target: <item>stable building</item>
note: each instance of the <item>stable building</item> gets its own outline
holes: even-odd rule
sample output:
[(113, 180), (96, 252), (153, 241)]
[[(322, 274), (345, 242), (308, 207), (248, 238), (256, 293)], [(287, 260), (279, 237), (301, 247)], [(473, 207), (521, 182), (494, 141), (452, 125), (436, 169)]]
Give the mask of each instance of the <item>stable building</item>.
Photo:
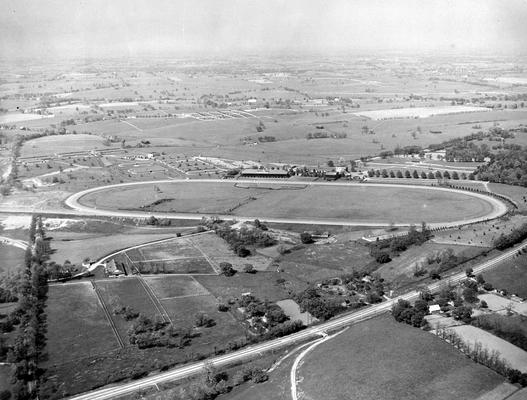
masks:
[(240, 177), (249, 178), (289, 178), (290, 176), (288, 171), (276, 169), (278, 170), (243, 169), (240, 174)]

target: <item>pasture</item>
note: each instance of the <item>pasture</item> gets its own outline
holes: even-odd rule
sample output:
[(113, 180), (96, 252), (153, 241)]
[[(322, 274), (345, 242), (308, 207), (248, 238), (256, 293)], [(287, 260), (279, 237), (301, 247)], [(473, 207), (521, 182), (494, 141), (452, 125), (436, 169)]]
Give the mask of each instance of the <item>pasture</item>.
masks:
[(475, 363), (443, 341), (428, 333), (394, 321), (390, 316), (384, 316), (352, 326), (348, 331), (317, 347), (304, 358), (303, 363), (297, 371), (300, 382), (297, 388), (308, 398), (332, 400), (348, 398), (395, 400), (403, 399), (412, 400), (448, 400), (455, 398), (474, 400), (503, 382), (504, 378), (487, 368)]
[(49, 287), (46, 311), (47, 317), (47, 346), (46, 350), (49, 355), (48, 363), (59, 364), (79, 359), (84, 357), (95, 356), (118, 348), (119, 346), (101, 305), (92, 286), (88, 281), (80, 283), (54, 284)]
[[(105, 209), (122, 209), (122, 204), (127, 204), (126, 209), (139, 210), (147, 206), (149, 211), (166, 212), (181, 212), (211, 214), (227, 214), (264, 218), (305, 218), (344, 219), (359, 222), (363, 221), (383, 223), (396, 222), (441, 222), (467, 219), (487, 215), (493, 207), (486, 201), (461, 193), (403, 187), (388, 187), (360, 185), (318, 186), (307, 187), (303, 190), (276, 190), (238, 187), (230, 182), (214, 182), (186, 181), (182, 182), (136, 185), (104, 189), (85, 195), (79, 199), (80, 204)], [(386, 204), (388, 198), (393, 200)]]

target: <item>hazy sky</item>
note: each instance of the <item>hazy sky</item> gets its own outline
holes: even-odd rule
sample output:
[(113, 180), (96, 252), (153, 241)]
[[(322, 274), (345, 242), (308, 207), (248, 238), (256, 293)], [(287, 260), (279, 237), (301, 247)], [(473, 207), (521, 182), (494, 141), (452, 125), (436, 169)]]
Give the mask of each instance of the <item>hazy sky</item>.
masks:
[(207, 52), (221, 54), (232, 51), (249, 51), (253, 53), (275, 51), (340, 51), (389, 50), (414, 52), (456, 50), (464, 52), (517, 53), (527, 51), (527, 0), (188, 0), (0, 0), (0, 54), (4, 56), (97, 56), (101, 55), (138, 56), (157, 53), (175, 55), (185, 52)]

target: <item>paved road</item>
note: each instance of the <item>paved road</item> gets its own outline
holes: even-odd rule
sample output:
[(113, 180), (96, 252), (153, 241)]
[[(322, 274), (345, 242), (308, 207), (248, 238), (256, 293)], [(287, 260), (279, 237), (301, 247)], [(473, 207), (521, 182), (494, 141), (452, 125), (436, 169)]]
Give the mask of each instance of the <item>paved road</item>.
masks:
[[(257, 183), (262, 185), (269, 184), (312, 186), (380, 187), (401, 188), (399, 184), (369, 183), (352, 183), (348, 181), (334, 182), (274, 180), (233, 180), (211, 179), (190, 180), (186, 179), (172, 179), (118, 184), (103, 186), (89, 189), (76, 193), (65, 200), (66, 205), (82, 215), (94, 215), (120, 217), (143, 218), (153, 215), (158, 218), (201, 220), (204, 214), (200, 213), (157, 213), (138, 211), (129, 211), (98, 209), (81, 204), (79, 200), (85, 195), (104, 190), (142, 185), (166, 183), (191, 184), (196, 183), (232, 184), (237, 183), (253, 184)], [(403, 185), (410, 189), (430, 190), (452, 192), (470, 196), (486, 201), (492, 205), (492, 211), (485, 216), (455, 221), (428, 223), (429, 227), (433, 228), (440, 227), (456, 227), (460, 225), (478, 222), (496, 218), (503, 215), (507, 212), (507, 206), (501, 201), (495, 198), (478, 193), (462, 191), (457, 189), (416, 185)], [(340, 219), (302, 218), (272, 218), (264, 216), (254, 216), (248, 217), (229, 215), (216, 215), (220, 218), (226, 220), (251, 221), (257, 218), (270, 223), (306, 224), (349, 226), (384, 227), (389, 224), (385, 221), (367, 221)], [(402, 222), (393, 224), (398, 227), (408, 227), (413, 223)]]
[[(385, 302), (370, 306), (361, 310), (340, 316), (319, 325), (310, 327), (302, 331), (287, 336), (244, 348), (240, 350), (224, 355), (210, 358), (205, 361), (196, 362), (161, 373), (130, 382), (91, 391), (71, 398), (71, 400), (101, 400), (110, 399), (165, 382), (174, 381), (202, 372), (206, 362), (211, 362), (218, 367), (256, 357), (267, 351), (276, 349), (319, 336), (325, 336), (327, 331), (331, 331), (346, 326), (380, 315), (390, 310), (394, 303), (401, 299), (413, 301), (419, 297), (419, 291), (412, 291)], [(517, 251), (523, 248), (527, 248), (526, 242), (490, 260), (473, 267), (474, 275), (496, 266), (501, 262), (514, 256)], [(434, 293), (447, 283), (456, 283), (467, 278), (465, 273), (461, 272), (444, 280), (429, 284), (427, 288)]]

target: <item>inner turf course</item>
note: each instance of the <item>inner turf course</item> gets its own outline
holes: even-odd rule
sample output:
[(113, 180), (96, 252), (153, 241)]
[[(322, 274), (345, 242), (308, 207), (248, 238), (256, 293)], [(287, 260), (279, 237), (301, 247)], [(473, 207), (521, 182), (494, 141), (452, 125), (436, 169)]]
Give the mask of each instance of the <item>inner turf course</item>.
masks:
[(505, 204), (494, 198), (480, 194), (452, 189), (426, 186), (339, 182), (302, 182), (271, 180), (262, 181), (246, 180), (167, 180), (118, 184), (89, 189), (70, 196), (65, 202), (68, 206), (88, 214), (133, 217), (147, 217), (151, 215), (162, 218), (187, 219), (200, 219), (204, 215), (216, 215), (223, 219), (249, 220), (257, 218), (270, 222), (300, 223), (357, 226), (385, 226), (393, 222), (396, 226), (406, 226), (424, 221), (433, 226), (454, 226), (498, 217), (507, 211)]

